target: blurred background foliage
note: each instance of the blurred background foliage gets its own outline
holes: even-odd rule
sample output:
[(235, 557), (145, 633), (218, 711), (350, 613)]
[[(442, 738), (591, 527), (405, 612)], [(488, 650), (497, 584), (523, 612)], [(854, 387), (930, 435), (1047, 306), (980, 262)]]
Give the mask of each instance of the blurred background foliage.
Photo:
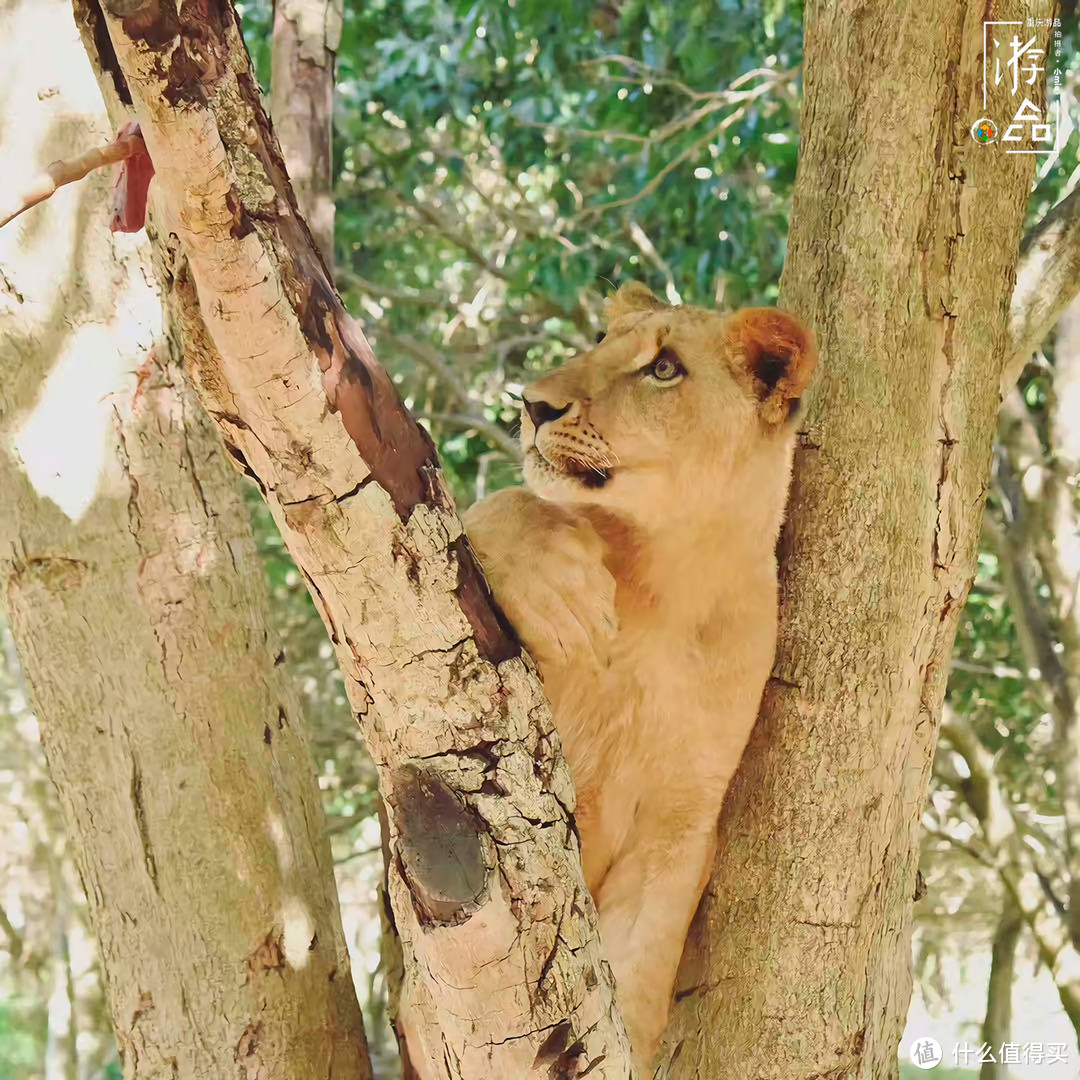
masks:
[[(521, 385), (596, 340), (604, 296), (622, 282), (639, 278), (671, 302), (728, 306), (775, 303), (784, 256), (799, 137), (802, 47), (802, 5), (781, 0), (681, 0), (680, 4), (555, 0), (346, 0), (335, 106), (336, 274), (339, 287), (410, 407), (431, 429), (455, 495), (462, 504), (520, 479), (514, 438)], [(1036, 549), (1054, 528), (1074, 528), (1076, 462), (1054, 440), (1060, 364), (1053, 339), (1023, 372), (1013, 417), (1024, 437), (1001, 439), (977, 578), (962, 619), (948, 694), (946, 734), (934, 769), (923, 870), (929, 891), (916, 906), (914, 1033), (976, 1040), (986, 1009), (991, 943), (1007, 913), (1005, 878), (992, 864), (1000, 848), (972, 794), (972, 769), (988, 768), (1019, 828), (1009, 862), (1024, 872), (1034, 853), (1048, 914), (1067, 929), (1069, 835), (1059, 784), (1070, 751), (1059, 700), (1032, 650), (1031, 617), (1067, 672), (1080, 669), (1080, 655), (1069, 655), (1071, 608)], [(118, 1076), (92, 955), (28, 710), (10, 648), (0, 688), (4, 833), (22, 838), (0, 857), (0, 982), (0, 1080), (48, 1077), (49, 1003), (58, 999), (57, 972), (78, 981), (78, 1077)], [(330, 821), (347, 933), (380, 1077), (395, 1070), (379, 966), (376, 888), (381, 868), (374, 780), (320, 621), (259, 497), (252, 492), (250, 504), (286, 655), (307, 700), (309, 727)], [(1064, 990), (1049, 973), (1054, 957), (1029, 926), (1016, 942), (1016, 1041), (1037, 1037), (1021, 1028), (1029, 983), (1035, 1011), (1063, 1018)], [(1076, 133), (1070, 130), (1059, 154), (1042, 160), (1029, 208), (1029, 226), (1074, 187), (1079, 176)], [(268, 88), (272, 15), (269, 0), (237, 4), (261, 82)], [(1047, 63), (1061, 74), (1067, 116), (1075, 110), (1077, 34), (1068, 4), (1059, 54)], [(1029, 588), (1026, 624), (1016, 619), (1018, 557)], [(1040, 486), (1003, 482), (1034, 467), (1057, 480)], [(1013, 526), (1021, 512), (1036, 523), (1021, 539)], [(1053, 492), (1056, 526), (1042, 512)], [(1070, 1062), (1080, 1061), (1068, 1020)]]

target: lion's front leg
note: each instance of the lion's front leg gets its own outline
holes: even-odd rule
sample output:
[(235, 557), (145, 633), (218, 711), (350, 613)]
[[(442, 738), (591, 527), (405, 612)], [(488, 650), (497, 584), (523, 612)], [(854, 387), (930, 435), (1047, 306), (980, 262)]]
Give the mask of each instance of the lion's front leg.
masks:
[(502, 490), (472, 506), (462, 517), (470, 540), (477, 553), (495, 597), (542, 671), (581, 655), (603, 658), (616, 628), (614, 579), (603, 564), (603, 544), (588, 522), (564, 508), (520, 488)]

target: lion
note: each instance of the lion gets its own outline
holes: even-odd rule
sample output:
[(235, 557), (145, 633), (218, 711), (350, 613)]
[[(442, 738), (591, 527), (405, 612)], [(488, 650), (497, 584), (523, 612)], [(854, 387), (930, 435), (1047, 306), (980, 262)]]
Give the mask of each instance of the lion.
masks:
[(666, 305), (638, 282), (621, 287), (607, 305), (607, 333), (595, 347), (524, 390), (521, 438), (525, 487), (501, 490), (471, 507), (462, 519), (495, 595), (540, 670), (577, 792), (576, 816), (585, 880), (597, 907), (601, 934), (639, 1075), (646, 1076), (663, 1032), (686, 934), (710, 874), (722, 801), (751, 732), (774, 657), (778, 603), (775, 549), (789, 488), (797, 406), (817, 362), (813, 334), (791, 315), (773, 308), (748, 308), (729, 313)]

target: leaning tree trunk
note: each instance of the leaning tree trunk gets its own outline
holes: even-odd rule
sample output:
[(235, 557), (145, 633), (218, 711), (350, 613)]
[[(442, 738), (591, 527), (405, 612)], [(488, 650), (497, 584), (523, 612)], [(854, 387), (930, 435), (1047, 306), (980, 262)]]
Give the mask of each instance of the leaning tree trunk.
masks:
[[(294, 697), (268, 643), (264, 584), (247, 518), (218, 437), (180, 377), (175, 341), (153, 337), (161, 302), (148, 285), (146, 251), (108, 233), (108, 177), (97, 176), (81, 189), (68, 188), (0, 234), (0, 507), (0, 564), (13, 634), (35, 702), (51, 777), (58, 789), (100, 948), (112, 1017), (127, 1077), (370, 1078), (362, 1021), (349, 973), (319, 795)], [(109, 135), (95, 102), (95, 84), (65, 3), (22, 0), (4, 13), (1, 172), (7, 177), (100, 142)]]
[(629, 1057), (568, 817), (574, 794), (538, 678), (493, 602), (452, 507), (430, 439), (406, 412), (390, 380), (344, 309), (300, 215), (261, 105), (234, 12), (226, 0), (192, 0), (178, 5), (145, 0), (75, 0), (76, 14), (115, 124), (137, 118), (154, 164), (168, 240), (162, 246), (165, 273), (180, 291), (195, 291), (209, 336), (186, 326), (187, 356), (202, 399), (239, 465), (257, 481), (330, 632), (351, 700), (377, 768), (388, 812), (391, 906), (403, 944), (407, 1000), (428, 1003), (410, 1029), (410, 1048), (428, 1075), (466, 1078), (589, 1075), (626, 1080)]
[[(882, 1079), (897, 1074), (896, 1051), (909, 999), (910, 928), (919, 828), (956, 623), (972, 577), (1003, 363), (1008, 354), (1007, 315), (1033, 158), (975, 144), (967, 129), (981, 115), (982, 18), (1023, 20), (1023, 7), (935, 0), (814, 0), (806, 9), (802, 142), (781, 302), (815, 327), (824, 361), (798, 444), (790, 515), (782, 537), (782, 626), (776, 662), (756, 729), (725, 807), (716, 867), (683, 967), (681, 997), (669, 1036), (670, 1077), (726, 1076), (795, 1080), (813, 1077)], [(1006, 82), (984, 112), (1011, 120)]]

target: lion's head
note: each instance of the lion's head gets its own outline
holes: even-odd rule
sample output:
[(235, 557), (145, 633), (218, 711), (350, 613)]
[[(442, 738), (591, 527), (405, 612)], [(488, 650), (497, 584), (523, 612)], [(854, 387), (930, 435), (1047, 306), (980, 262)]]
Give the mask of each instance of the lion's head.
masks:
[(786, 492), (794, 411), (816, 365), (813, 334), (791, 315), (771, 308), (748, 308), (725, 314), (692, 307), (671, 307), (656, 299), (643, 284), (633, 283), (620, 288), (607, 305), (607, 333), (596, 346), (525, 389), (521, 436), (526, 484), (540, 495), (557, 501), (596, 504), (636, 516), (680, 515), (697, 503), (739, 488), (753, 494), (754, 485), (779, 478)]

